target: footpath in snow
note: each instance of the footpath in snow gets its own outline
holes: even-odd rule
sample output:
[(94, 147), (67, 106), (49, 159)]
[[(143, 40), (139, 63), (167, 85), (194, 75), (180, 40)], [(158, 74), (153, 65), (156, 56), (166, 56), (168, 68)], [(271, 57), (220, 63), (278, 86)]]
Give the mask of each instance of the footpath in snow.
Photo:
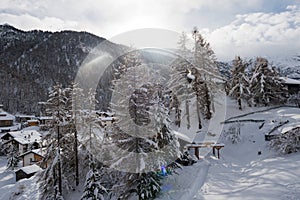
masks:
[(203, 160), (191, 166), (183, 167), (182, 169), (178, 169), (176, 170), (178, 174), (174, 174), (167, 177), (163, 180), (163, 184), (162, 191), (158, 198), (156, 199), (165, 200), (185, 200), (198, 199), (202, 199), (199, 195), (198, 191), (204, 183), (205, 180), (208, 173), (209, 163), (205, 160)]

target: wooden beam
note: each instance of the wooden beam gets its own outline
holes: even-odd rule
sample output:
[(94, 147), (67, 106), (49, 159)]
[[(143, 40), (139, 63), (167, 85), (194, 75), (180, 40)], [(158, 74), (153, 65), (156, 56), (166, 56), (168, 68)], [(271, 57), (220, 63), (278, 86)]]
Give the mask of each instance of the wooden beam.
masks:
[(199, 147), (195, 147), (195, 155), (198, 159), (198, 161), (200, 157), (199, 156)]

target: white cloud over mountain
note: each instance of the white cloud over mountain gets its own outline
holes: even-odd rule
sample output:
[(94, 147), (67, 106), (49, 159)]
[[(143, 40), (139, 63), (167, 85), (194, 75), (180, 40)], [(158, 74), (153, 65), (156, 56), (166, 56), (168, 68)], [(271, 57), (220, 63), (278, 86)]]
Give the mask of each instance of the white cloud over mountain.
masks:
[(275, 56), (300, 52), (300, 39), (299, 41), (300, 33), (300, 9), (296, 6), (288, 6), (286, 11), (275, 13), (263, 13), (261, 12), (237, 15), (235, 20), (229, 24), (211, 31), (207, 36), (208, 40), (210, 41), (218, 56), (222, 58), (234, 57), (235, 55), (250, 56)]
[(263, 55), (270, 56), (282, 53), (293, 53), (297, 52), (300, 46), (297, 36), (299, 36), (300, 22), (299, 0), (288, 0), (284, 1), (280, 0), (253, 0), (249, 1), (231, 0), (216, 0), (212, 1), (202, 0), (191, 0), (187, 1), (177, 0), (116, 0), (112, 1), (104, 0), (87, 0), (83, 1), (71, 0), (1, 0), (0, 5), (0, 24), (8, 23), (24, 30), (38, 29), (54, 31), (67, 29), (70, 30), (81, 30), (88, 31), (108, 39), (117, 34), (139, 28), (164, 28), (180, 32), (183, 30), (190, 31), (194, 26), (198, 26), (202, 31), (206, 31), (206, 37), (213, 47), (219, 59), (232, 59), (235, 55), (248, 56)]

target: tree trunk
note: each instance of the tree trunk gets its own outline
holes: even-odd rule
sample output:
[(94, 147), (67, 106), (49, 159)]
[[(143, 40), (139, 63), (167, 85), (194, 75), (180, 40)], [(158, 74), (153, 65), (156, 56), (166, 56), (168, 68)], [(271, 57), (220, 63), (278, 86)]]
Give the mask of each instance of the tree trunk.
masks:
[(75, 144), (74, 142), (75, 149), (74, 147), (75, 151), (75, 178), (76, 186), (80, 185), (79, 184), (79, 174), (78, 159), (78, 147), (77, 134), (76, 125), (75, 127), (75, 133), (74, 131), (75, 137)]
[(198, 125), (198, 129), (202, 129), (202, 126), (200, 112), (200, 108), (198, 98), (197, 99), (196, 104), (197, 108), (196, 113), (197, 111)]
[(58, 166), (58, 186), (60, 195), (62, 195), (62, 179), (61, 168), (60, 153), (60, 132), (59, 125), (57, 125), (57, 132), (58, 148), (58, 164), (57, 162)]
[(240, 96), (238, 99), (239, 110), (242, 110), (242, 104)]
[(184, 101), (186, 102), (186, 108), (187, 122), (187, 129), (191, 128), (190, 127), (190, 119), (189, 106), (189, 100)]
[(205, 83), (204, 87), (205, 85), (204, 91), (205, 89), (205, 101), (206, 111), (205, 115), (206, 113), (206, 118), (209, 119), (211, 119), (211, 113), (210, 104), (211, 104), (208, 88), (206, 83)]

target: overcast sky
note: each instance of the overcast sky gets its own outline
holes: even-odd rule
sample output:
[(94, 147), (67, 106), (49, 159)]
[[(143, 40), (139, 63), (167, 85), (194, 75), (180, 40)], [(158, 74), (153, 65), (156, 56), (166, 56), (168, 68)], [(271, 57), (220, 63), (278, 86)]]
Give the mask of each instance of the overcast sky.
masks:
[(211, 44), (219, 60), (232, 60), (236, 54), (244, 57), (261, 56), (274, 57), (280, 55), (288, 55), (300, 53), (300, 0), (250, 0), (246, 1), (240, 0), (131, 0), (86, 0), (82, 1), (78, 0), (0, 0), (0, 24), (7, 23), (24, 30), (40, 29), (53, 31), (69, 29), (70, 30), (87, 31), (102, 37), (109, 39), (118, 34), (135, 29), (144, 28), (160, 28), (172, 30), (178, 32), (184, 31), (190, 32), (194, 26), (197, 26)]

